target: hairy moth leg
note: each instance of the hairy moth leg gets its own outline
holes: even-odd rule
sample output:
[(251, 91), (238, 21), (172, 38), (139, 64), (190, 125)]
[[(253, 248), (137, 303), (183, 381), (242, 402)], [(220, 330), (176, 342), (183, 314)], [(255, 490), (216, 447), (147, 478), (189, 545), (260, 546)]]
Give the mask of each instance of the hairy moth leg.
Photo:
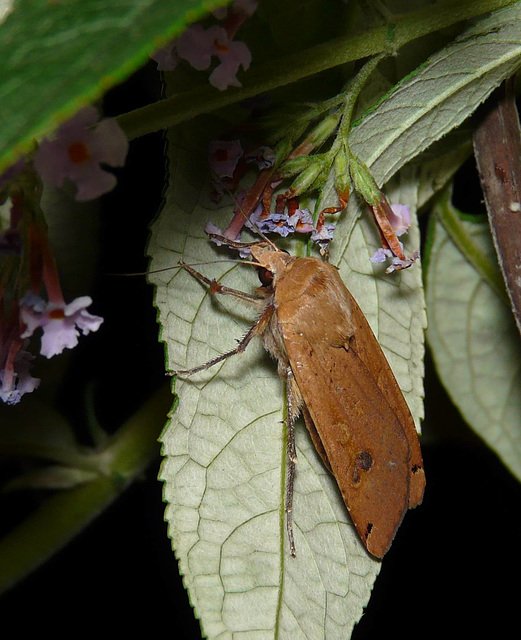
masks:
[(296, 551), (294, 539), (293, 524), (293, 499), (295, 472), (297, 459), (295, 439), (295, 422), (299, 414), (299, 410), (295, 391), (296, 385), (291, 367), (287, 369), (286, 376), (287, 416), (286, 420), (287, 428), (287, 457), (288, 463), (286, 493), (285, 501), (286, 521), (290, 550), (290, 555), (296, 558)]
[(274, 308), (271, 304), (266, 305), (265, 301), (257, 297), (235, 289), (229, 288), (214, 280), (209, 279), (185, 263), (181, 262), (182, 267), (187, 271), (195, 278), (208, 285), (211, 294), (215, 294), (230, 295), (248, 303), (252, 303), (256, 305), (263, 303), (264, 307), (263, 312), (246, 334), (239, 342), (237, 347), (199, 366), (186, 370), (177, 370), (171, 375), (189, 376), (206, 369), (225, 360), (233, 355), (242, 353), (254, 336), (261, 335), (268, 325), (273, 314)]

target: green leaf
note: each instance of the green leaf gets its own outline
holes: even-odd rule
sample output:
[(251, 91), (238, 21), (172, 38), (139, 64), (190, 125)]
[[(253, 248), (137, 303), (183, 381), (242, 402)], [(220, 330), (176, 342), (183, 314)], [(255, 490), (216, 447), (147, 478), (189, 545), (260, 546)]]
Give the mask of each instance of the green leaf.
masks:
[(363, 120), (363, 126), (354, 127), (350, 137), (351, 148), (372, 170), (378, 182), (383, 184), (406, 163), (465, 120), (505, 78), (510, 76), (521, 66), (521, 3), (498, 11), (483, 19), (456, 39), (454, 43), (434, 55), (401, 83), (378, 107)]
[[(461, 251), (437, 217), (430, 229), (430, 248), (426, 282), (429, 325), (427, 336), (439, 376), (456, 406), (470, 426), (493, 448), (510, 470), (521, 480), (521, 363), (518, 331), (507, 301), (496, 291), (487, 275), (489, 268), (479, 268), (480, 264), (489, 265), (497, 262), (486, 218), (472, 220), (469, 216), (460, 218), (459, 223), (473, 251)], [(496, 277), (501, 276), (496, 265)], [(474, 259), (479, 252), (480, 260)]]
[(46, 0), (17, 0), (13, 11), (0, 26), (0, 100), (3, 126), (0, 132), (0, 173), (30, 147), (33, 138), (46, 134), (84, 105), (101, 97), (106, 90), (123, 80), (147, 61), (148, 57), (182, 31), (184, 27), (217, 6), (225, 4), (224, 0), (176, 0), (115, 0), (108, 3), (103, 0), (69, 0), (65, 2), (50, 2)]

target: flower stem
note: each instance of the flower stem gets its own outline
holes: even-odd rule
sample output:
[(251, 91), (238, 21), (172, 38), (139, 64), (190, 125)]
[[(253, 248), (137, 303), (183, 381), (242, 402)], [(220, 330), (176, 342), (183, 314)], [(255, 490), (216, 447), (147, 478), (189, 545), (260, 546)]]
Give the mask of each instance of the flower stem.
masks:
[(510, 306), (503, 279), (497, 265), (487, 257), (467, 232), (461, 222), (459, 212), (451, 203), (451, 189), (446, 189), (436, 201), (433, 212), (439, 219), (452, 241), (468, 262), (501, 299)]
[(102, 454), (107, 464), (106, 470), (93, 480), (71, 489), (57, 492), (0, 541), (0, 565), (2, 569), (0, 577), (0, 594), (10, 588), (46, 561), (86, 527), (100, 512), (110, 505), (159, 454), (158, 438), (166, 415), (172, 403), (172, 395), (168, 384), (158, 391), (121, 427)]

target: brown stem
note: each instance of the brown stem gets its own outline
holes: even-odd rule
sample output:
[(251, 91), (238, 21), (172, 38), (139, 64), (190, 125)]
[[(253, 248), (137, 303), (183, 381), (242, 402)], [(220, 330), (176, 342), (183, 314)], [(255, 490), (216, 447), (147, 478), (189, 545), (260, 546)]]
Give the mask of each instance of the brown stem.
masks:
[(513, 312), (518, 328), (521, 333), (521, 285), (519, 277), (521, 265), (521, 130), (513, 93), (513, 80), (506, 81), (495, 91), (487, 102), (484, 115), (473, 137), (474, 151), (490, 225), (499, 263), (511, 302)]

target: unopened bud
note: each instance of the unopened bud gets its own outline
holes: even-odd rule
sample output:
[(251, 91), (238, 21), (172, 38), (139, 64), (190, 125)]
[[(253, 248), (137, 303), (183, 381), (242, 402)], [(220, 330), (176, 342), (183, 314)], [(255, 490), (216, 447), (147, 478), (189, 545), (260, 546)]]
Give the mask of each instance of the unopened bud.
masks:
[(292, 149), (290, 142), (286, 140), (281, 140), (276, 146), (274, 150), (275, 157), (275, 161), (274, 165), (277, 166), (291, 153)]
[(349, 166), (347, 156), (345, 149), (342, 148), (336, 155), (334, 161), (335, 181), (335, 185), (338, 193), (344, 193), (349, 192), (349, 189), (351, 181), (349, 171)]
[(382, 192), (381, 192), (368, 168), (360, 159), (353, 155), (351, 155), (349, 168), (355, 191), (362, 197), (369, 206), (375, 206), (379, 204), (382, 198)]
[(312, 161), (309, 156), (301, 156), (290, 159), (283, 163), (278, 172), (280, 176), (285, 178), (293, 176), (302, 172), (306, 170)]
[(324, 142), (333, 134), (338, 125), (341, 114), (339, 110), (337, 113), (331, 114), (323, 119), (311, 132), (308, 137), (308, 138), (315, 148), (319, 147)]
[(322, 162), (315, 161), (306, 168), (293, 182), (286, 194), (289, 197), (293, 197), (301, 194), (307, 190), (316, 180), (323, 169)]

